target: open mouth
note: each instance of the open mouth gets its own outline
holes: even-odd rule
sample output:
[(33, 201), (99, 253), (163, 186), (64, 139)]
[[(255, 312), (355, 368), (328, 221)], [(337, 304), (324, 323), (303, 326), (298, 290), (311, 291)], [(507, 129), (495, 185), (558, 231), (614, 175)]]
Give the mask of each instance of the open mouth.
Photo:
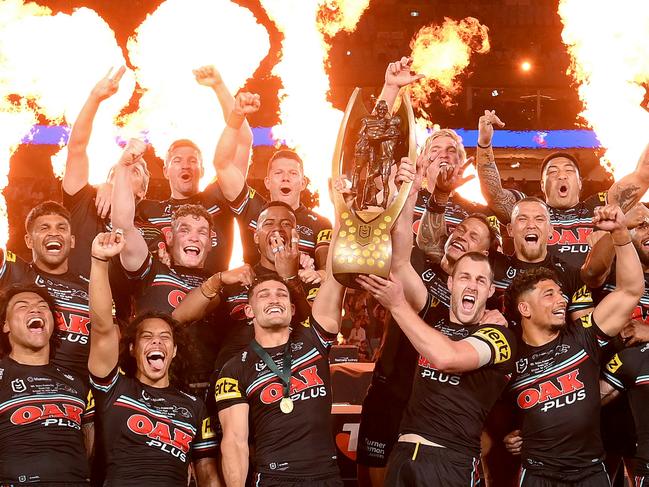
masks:
[(156, 371), (160, 371), (164, 369), (165, 354), (161, 351), (151, 351), (146, 355), (146, 359), (151, 368)]
[(565, 307), (564, 307), (553, 310), (552, 313), (553, 315), (565, 321), (566, 311)]
[(537, 243), (539, 239), (539, 236), (535, 234), (529, 233), (530, 234), (526, 234), (524, 237), (525, 242), (533, 243)]
[(190, 173), (183, 173), (180, 175), (180, 179), (184, 182), (187, 182), (191, 180), (192, 176)]
[(464, 295), (461, 302), (463, 310), (468, 311), (472, 311), (475, 305), (476, 300), (475, 296), (471, 295)]
[(183, 248), (183, 252), (188, 255), (197, 256), (201, 255), (200, 254), (200, 249), (196, 246), (187, 246)]
[(54, 240), (45, 243), (45, 247), (46, 251), (51, 252), (58, 252), (62, 250), (63, 246), (63, 244), (59, 241), (54, 241)]
[(641, 241), (641, 245), (644, 247), (648, 247), (649, 245), (649, 238), (647, 238)]
[(42, 318), (38, 317), (33, 317), (28, 320), (27, 325), (28, 328), (30, 332), (37, 333), (43, 332), (45, 327), (45, 322)]
[(270, 315), (281, 315), (285, 312), (285, 308), (279, 305), (270, 305), (264, 309), (265, 314)]
[(286, 187), (282, 187), (281, 186), (280, 191), (283, 195), (287, 195), (290, 194), (291, 190), (291, 188)]
[(558, 189), (560, 197), (564, 197), (568, 195), (568, 186), (565, 184), (561, 184)]
[(453, 240), (450, 245), (450, 247), (454, 248), (462, 252), (465, 252), (466, 250), (462, 242), (458, 238), (457, 240)]

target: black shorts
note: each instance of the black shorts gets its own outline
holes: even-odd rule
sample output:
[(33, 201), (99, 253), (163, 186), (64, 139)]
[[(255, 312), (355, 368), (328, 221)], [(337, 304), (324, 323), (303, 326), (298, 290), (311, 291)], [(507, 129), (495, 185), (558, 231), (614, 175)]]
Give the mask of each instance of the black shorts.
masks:
[(389, 455), (398, 438), (399, 427), (406, 404), (397, 400), (380, 386), (371, 385), (363, 402), (358, 436), (357, 451), (357, 464), (369, 467), (381, 468), (386, 466)]
[(339, 475), (329, 475), (318, 477), (294, 477), (273, 475), (269, 474), (254, 473), (252, 485), (255, 487), (303, 487), (307, 486), (312, 487), (343, 487), (343, 483)]
[(388, 462), (384, 487), (422, 487), (426, 486), (453, 487), (469, 487), (480, 486), (481, 482), (478, 471), (479, 459), (444, 448), (406, 442), (398, 442), (394, 447)]
[(578, 472), (562, 471), (564, 472), (541, 470), (543, 469), (521, 469), (519, 480), (519, 487), (610, 487), (610, 480), (603, 464), (601, 463), (587, 469), (582, 469)]

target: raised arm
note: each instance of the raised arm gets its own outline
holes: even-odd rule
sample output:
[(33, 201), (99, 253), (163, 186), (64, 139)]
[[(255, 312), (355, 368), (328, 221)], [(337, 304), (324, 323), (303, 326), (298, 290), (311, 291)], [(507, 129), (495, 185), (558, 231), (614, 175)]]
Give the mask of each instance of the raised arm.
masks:
[(476, 148), (476, 164), (481, 190), (489, 206), (501, 222), (506, 223), (510, 222), (511, 212), (516, 201), (514, 194), (510, 191), (502, 187), (500, 175), (496, 164), (492, 146), (492, 142), (495, 124), (503, 128), (505, 124), (495, 115), (495, 111), (486, 110), (484, 115), (480, 117), (478, 125), (478, 144)]
[(119, 329), (113, 320), (112, 310), (113, 304), (108, 272), (109, 260), (123, 249), (125, 242), (120, 230), (114, 230), (113, 232), (101, 233), (96, 236), (92, 245), (91, 252), (92, 260), (89, 285), (89, 300), (90, 318), (92, 325), (90, 331), (90, 349), (88, 363), (89, 372), (96, 377), (105, 377), (117, 366), (119, 355), (119, 342), (120, 338)]
[(360, 276), (358, 279), (364, 289), (368, 291), (383, 306), (388, 310), (420, 355), (429, 360), (436, 369), (450, 373), (459, 373), (477, 369), (489, 362), (492, 353), (487, 344), (475, 338), (469, 337), (458, 341), (454, 341), (425, 323), (408, 303), (405, 298), (402, 285), (392, 274), (388, 280), (372, 275), (370, 276)]
[[(248, 93), (239, 93), (234, 102), (234, 106), (228, 118), (216, 148), (213, 162), (217, 172), (219, 186), (223, 194), (228, 201), (234, 201), (241, 192), (245, 184), (247, 173), (247, 163), (243, 170), (236, 161), (240, 145), (240, 134), (243, 127), (247, 125), (246, 116), (258, 111), (260, 107), (259, 95)], [(247, 150), (250, 151), (251, 144)]]
[(608, 191), (607, 201), (610, 204), (618, 205), (625, 212), (632, 208), (649, 189), (649, 143), (645, 148), (640, 157), (634, 172), (615, 182)]
[(399, 61), (393, 62), (388, 65), (386, 69), (384, 85), (377, 101), (382, 100), (386, 101), (388, 108), (392, 114), (393, 108), (401, 88), (410, 84), (424, 77), (422, 74), (413, 74), (411, 70), (412, 64), (412, 59), (408, 57), (402, 57)]
[(403, 283), (404, 291), (407, 300), (415, 310), (421, 310), (425, 305), (427, 298), (427, 289), (411, 264), (411, 257), (413, 245), (413, 238), (412, 225), (414, 209), (421, 184), (422, 176), (426, 167), (422, 165), (423, 161), (420, 156), (416, 172), (409, 158), (402, 158), (396, 178), (397, 183), (412, 182), (411, 190), (407, 200), (392, 230), (392, 258), (391, 269), (398, 279)]
[(632, 311), (637, 304), (644, 291), (644, 278), (641, 264), (627, 228), (622, 210), (617, 205), (609, 205), (596, 208), (593, 221), (599, 229), (610, 232), (612, 242), (615, 248), (616, 266), (616, 288), (598, 304), (593, 312), (593, 316), (600, 329), (609, 336), (616, 336), (628, 322)]
[(90, 139), (94, 119), (100, 104), (118, 91), (120, 81), (126, 69), (123, 65), (116, 73), (112, 74), (112, 69), (96, 84), (82, 108), (73, 125), (67, 145), (67, 155), (65, 172), (62, 183), (63, 190), (69, 195), (74, 195), (88, 183), (89, 171), (89, 162), (86, 150)]
[[(235, 100), (225, 84), (218, 70), (213, 66), (204, 66), (193, 71), (196, 79), (199, 84), (212, 88), (216, 95), (220, 105), (225, 122), (228, 123), (229, 120), (235, 107)], [(240, 124), (237, 131), (237, 142), (235, 152), (230, 162), (239, 169), (242, 174), (247, 175), (249, 161), (253, 138), (251, 129), (245, 118)]]
[(118, 164), (114, 167), (114, 181), (111, 218), (113, 227), (123, 229), (125, 238), (127, 243), (120, 255), (120, 261), (125, 270), (132, 272), (137, 271), (145, 262), (149, 254), (146, 242), (134, 223), (135, 213), (135, 199), (132, 191), (130, 166), (140, 159), (146, 148), (146, 143), (136, 139), (131, 139), (126, 146)]
[(228, 487), (244, 487), (248, 471), (249, 457), (249, 449), (248, 445), (249, 429), (248, 423), (249, 407), (248, 403), (240, 403), (219, 411), (218, 416), (223, 432), (223, 436), (221, 441), (222, 469), (225, 482)]
[[(327, 259), (326, 270), (327, 274), (319, 289), (313, 304), (312, 313), (316, 321), (327, 331), (331, 333), (339, 333), (341, 324), (343, 300), (346, 288), (336, 281), (332, 274), (332, 257), (334, 247), (333, 242), (329, 247)], [(338, 215), (334, 224), (333, 235), (338, 235), (339, 225)]]

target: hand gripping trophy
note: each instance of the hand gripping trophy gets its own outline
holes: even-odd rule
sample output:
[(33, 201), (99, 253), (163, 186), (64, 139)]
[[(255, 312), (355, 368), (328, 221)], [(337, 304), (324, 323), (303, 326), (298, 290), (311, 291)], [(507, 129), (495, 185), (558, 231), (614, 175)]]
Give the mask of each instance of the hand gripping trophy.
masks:
[(389, 275), (392, 250), (390, 231), (406, 200), (411, 184), (405, 184), (397, 191), (394, 182), (398, 161), (405, 155), (416, 161), (416, 147), (413, 112), (408, 96), (402, 94), (397, 102), (398, 110), (392, 116), (385, 100), (379, 100), (370, 114), (361, 100), (361, 88), (356, 88), (350, 99), (340, 128), (333, 159), (332, 176), (334, 180), (351, 177), (351, 189), (347, 200), (336, 190), (333, 195), (335, 209), (341, 223), (338, 234), (334, 240), (332, 265), (334, 277), (345, 286), (359, 288), (354, 278), (360, 274), (374, 274), (384, 277)]

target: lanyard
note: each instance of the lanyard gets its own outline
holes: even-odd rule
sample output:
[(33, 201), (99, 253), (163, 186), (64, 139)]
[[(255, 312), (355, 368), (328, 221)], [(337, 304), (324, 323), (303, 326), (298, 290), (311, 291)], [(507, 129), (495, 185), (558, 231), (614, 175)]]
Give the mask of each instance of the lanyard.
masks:
[(277, 365), (270, 356), (258, 343), (254, 338), (250, 344), (250, 346), (264, 362), (272, 372), (276, 374), (281, 381), (283, 386), (283, 397), (288, 399), (290, 389), (291, 367), (292, 359), (290, 351), (290, 339), (286, 344), (284, 348), (282, 363), (282, 368), (281, 372)]

